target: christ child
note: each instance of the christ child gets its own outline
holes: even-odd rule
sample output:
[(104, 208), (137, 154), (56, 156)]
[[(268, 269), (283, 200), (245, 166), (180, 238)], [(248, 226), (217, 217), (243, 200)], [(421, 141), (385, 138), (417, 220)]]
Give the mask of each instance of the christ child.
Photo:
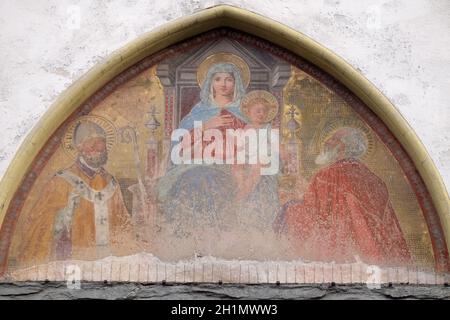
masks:
[[(233, 178), (237, 187), (235, 199), (238, 201), (246, 199), (255, 188), (261, 179), (261, 167), (265, 166), (258, 152), (259, 144), (255, 146), (249, 146), (248, 141), (244, 144), (236, 148), (238, 152), (246, 151), (246, 162), (243, 164), (234, 164), (232, 167), (232, 172)], [(247, 99), (244, 99), (241, 105), (241, 110), (247, 117), (249, 121), (243, 128), (244, 131), (255, 130), (257, 138), (259, 138), (259, 130), (269, 130), (268, 136), (270, 136), (270, 127), (271, 115), (274, 107), (276, 108), (275, 104), (265, 97), (261, 97), (261, 91), (258, 90), (255, 98), (251, 98), (252, 93), (247, 94)], [(256, 163), (249, 163), (249, 161), (253, 156), (257, 159)], [(263, 91), (264, 94), (274, 98), (269, 92)]]

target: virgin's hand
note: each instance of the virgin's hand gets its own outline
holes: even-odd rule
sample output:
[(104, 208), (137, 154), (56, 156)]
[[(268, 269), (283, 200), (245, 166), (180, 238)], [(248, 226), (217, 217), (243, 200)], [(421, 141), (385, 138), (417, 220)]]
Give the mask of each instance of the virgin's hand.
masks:
[(216, 116), (207, 121), (204, 125), (204, 130), (215, 128), (217, 128), (230, 125), (233, 123), (233, 117), (230, 115), (222, 115), (220, 116)]

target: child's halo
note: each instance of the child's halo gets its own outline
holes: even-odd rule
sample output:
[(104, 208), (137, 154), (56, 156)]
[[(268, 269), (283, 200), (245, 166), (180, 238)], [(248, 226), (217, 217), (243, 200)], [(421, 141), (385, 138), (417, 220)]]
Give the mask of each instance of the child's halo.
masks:
[(240, 109), (243, 114), (249, 119), (249, 109), (254, 101), (260, 99), (265, 101), (269, 109), (265, 123), (272, 121), (276, 117), (279, 108), (279, 104), (275, 96), (269, 92), (265, 90), (253, 90), (246, 95), (242, 100), (240, 105)]

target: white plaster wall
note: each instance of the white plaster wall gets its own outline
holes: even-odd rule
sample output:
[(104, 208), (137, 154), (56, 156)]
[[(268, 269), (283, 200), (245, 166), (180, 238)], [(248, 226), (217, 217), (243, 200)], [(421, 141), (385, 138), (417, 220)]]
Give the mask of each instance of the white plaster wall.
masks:
[(139, 35), (172, 20), (200, 9), (221, 3), (235, 5), (264, 15), (304, 33), (335, 52), (359, 70), (387, 96), (411, 125), (424, 143), (441, 173), (449, 190), (450, 182), (450, 0), (260, 0), (256, 1), (244, 0), (221, 1), (207, 0), (40, 0), (0, 0), (0, 7), (0, 177), (4, 173), (20, 143), (41, 116), (61, 92), (98, 62)]

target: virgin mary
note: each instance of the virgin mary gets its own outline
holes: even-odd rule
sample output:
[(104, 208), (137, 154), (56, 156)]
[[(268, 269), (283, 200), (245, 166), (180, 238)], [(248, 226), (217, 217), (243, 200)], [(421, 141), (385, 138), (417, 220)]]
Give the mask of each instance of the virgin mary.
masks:
[[(233, 219), (229, 206), (233, 201), (237, 189), (232, 178), (231, 165), (225, 164), (175, 164), (170, 160), (168, 170), (158, 183), (158, 198), (161, 205), (160, 208), (165, 219), (173, 228), (176, 235), (181, 236), (188, 236), (195, 232), (199, 232), (199, 228), (212, 228), (219, 231), (231, 226)], [(179, 127), (187, 130), (191, 133), (196, 130), (218, 129), (224, 133), (226, 129), (234, 129), (243, 128), (247, 120), (240, 110), (241, 99), (245, 94), (245, 89), (242, 77), (243, 68), (229, 62), (221, 62), (210, 66), (201, 85), (200, 101), (192, 109), (180, 122)], [(184, 143), (193, 144), (206, 142), (200, 141), (190, 141), (194, 134), (190, 134), (187, 142), (185, 138), (180, 142), (172, 143), (172, 148), (178, 143)], [(202, 121), (203, 129), (194, 128), (194, 121)]]

